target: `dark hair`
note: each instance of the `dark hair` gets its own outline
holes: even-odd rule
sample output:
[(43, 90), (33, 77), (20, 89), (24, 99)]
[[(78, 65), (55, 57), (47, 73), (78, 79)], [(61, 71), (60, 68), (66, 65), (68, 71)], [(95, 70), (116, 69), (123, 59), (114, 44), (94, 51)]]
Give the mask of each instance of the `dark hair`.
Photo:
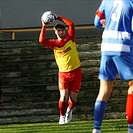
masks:
[(52, 28), (55, 30), (60, 29), (58, 28), (63, 29), (65, 30), (65, 26), (61, 24), (57, 24)]

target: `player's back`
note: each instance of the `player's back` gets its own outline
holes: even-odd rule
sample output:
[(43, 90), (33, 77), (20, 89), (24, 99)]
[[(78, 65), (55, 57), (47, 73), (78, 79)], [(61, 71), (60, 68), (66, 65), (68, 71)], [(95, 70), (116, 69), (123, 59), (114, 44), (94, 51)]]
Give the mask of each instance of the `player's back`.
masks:
[(131, 33), (132, 28), (132, 24), (130, 23), (132, 23), (133, 11), (133, 0), (109, 0), (111, 1), (105, 0), (106, 1), (105, 4), (105, 12), (106, 24), (105, 31), (106, 29), (110, 30), (127, 31)]
[(102, 38), (103, 38), (102, 45), (102, 51), (105, 53), (103, 54), (114, 55), (118, 55), (131, 54), (133, 55), (133, 18), (133, 0), (113, 0), (107, 1), (109, 0), (104, 0), (100, 8), (102, 9), (103, 7), (103, 11), (105, 15), (106, 22), (106, 26), (105, 26)]

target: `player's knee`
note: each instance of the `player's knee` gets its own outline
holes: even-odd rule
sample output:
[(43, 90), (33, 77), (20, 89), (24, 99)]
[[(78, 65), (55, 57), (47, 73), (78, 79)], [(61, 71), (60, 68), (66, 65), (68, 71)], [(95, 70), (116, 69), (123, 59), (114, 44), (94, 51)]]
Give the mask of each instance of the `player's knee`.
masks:
[(63, 96), (65, 95), (62, 96), (61, 94), (60, 99), (60, 100), (64, 102), (68, 101), (68, 96)]

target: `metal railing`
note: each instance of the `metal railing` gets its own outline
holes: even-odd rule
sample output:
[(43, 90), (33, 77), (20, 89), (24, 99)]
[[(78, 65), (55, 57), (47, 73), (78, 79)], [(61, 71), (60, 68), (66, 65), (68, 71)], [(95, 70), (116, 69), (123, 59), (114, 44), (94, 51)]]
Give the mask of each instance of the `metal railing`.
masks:
[[(19, 28), (15, 29), (17, 28), (11, 29), (0, 29), (0, 33), (11, 33), (11, 40), (15, 40), (16, 39), (15, 35), (16, 33), (29, 32), (39, 32), (41, 29), (41, 27), (36, 27), (38, 28), (34, 27), (32, 28)], [(96, 27), (92, 24), (88, 25), (75, 25), (75, 29), (77, 30), (92, 29)], [(47, 31), (48, 29), (49, 31), (54, 29), (52, 28), (54, 27), (47, 27)]]

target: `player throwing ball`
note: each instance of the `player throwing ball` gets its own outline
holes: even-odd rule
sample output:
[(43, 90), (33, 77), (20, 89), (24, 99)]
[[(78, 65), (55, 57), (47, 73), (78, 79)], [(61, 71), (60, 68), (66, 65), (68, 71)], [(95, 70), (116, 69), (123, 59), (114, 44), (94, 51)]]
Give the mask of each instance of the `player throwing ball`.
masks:
[(57, 35), (57, 39), (46, 39), (45, 33), (48, 23), (45, 24), (43, 18), (42, 21), (42, 27), (39, 38), (39, 42), (44, 46), (48, 48), (51, 48), (54, 52), (55, 59), (59, 70), (58, 77), (58, 79), (60, 95), (59, 103), (58, 103), (60, 115), (59, 124), (65, 124), (70, 122), (72, 118), (72, 111), (75, 106), (77, 101), (77, 97), (80, 89), (82, 77), (82, 73), (80, 60), (78, 54), (76, 47), (75, 36), (75, 28), (74, 23), (66, 18), (61, 17), (52, 12), (55, 16), (55, 21), (57, 20), (62, 22), (68, 26), (68, 31), (66, 34), (65, 25), (60, 24), (56, 24), (54, 27), (54, 30), (56, 37)]
[(102, 2), (99, 8), (96, 12), (94, 23), (96, 27), (101, 28), (103, 27), (104, 29), (102, 36), (101, 53), (102, 53), (101, 57), (101, 61), (99, 74), (100, 84), (100, 88), (99, 93), (95, 102), (94, 113), (94, 128), (92, 132), (93, 133), (101, 133), (101, 129), (102, 121), (104, 117), (105, 107), (106, 109), (106, 104), (112, 92), (114, 84), (114, 80), (116, 79), (116, 74), (119, 74), (121, 80), (127, 80), (129, 84), (129, 88), (127, 92), (126, 112), (128, 127), (128, 133), (133, 133), (133, 0), (102, 0)]

